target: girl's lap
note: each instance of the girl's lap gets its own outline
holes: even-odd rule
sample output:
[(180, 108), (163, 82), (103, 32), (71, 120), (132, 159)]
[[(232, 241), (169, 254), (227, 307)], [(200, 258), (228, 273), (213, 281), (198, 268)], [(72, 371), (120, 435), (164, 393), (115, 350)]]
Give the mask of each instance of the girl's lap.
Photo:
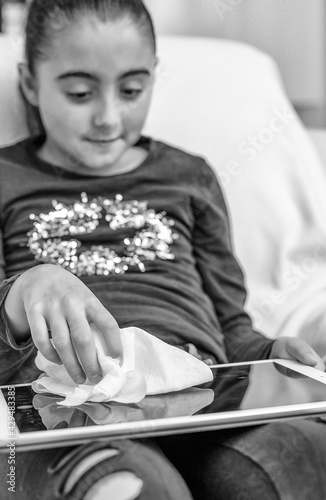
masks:
[[(16, 453), (15, 474), (15, 493), (8, 491), (6, 481), (9, 470), (8, 457), (4, 454), (0, 456), (1, 500), (13, 499), (13, 494), (20, 500), (90, 500), (102, 500), (102, 492), (104, 488), (108, 496), (117, 500), (150, 500), (154, 498), (158, 500), (191, 500), (191, 496), (187, 487), (177, 470), (173, 467), (153, 441), (147, 440), (140, 441), (122, 440), (108, 443), (98, 442), (72, 447)], [(102, 485), (96, 494), (95, 485)]]
[[(56, 449), (20, 453), (16, 454), (16, 496), (19, 500), (76, 499), (85, 498), (98, 499), (91, 493), (95, 483), (106, 488), (118, 488), (120, 498), (114, 496), (115, 500), (133, 499), (148, 500), (152, 499), (205, 500), (217, 498), (221, 500), (257, 500), (263, 498), (267, 500), (307, 499), (322, 500), (326, 499), (326, 481), (323, 472), (326, 468), (326, 430), (323, 423), (309, 419), (281, 422), (255, 427), (158, 438), (154, 440), (124, 440), (107, 443), (93, 443), (72, 448)], [(8, 464), (6, 455), (0, 455), (0, 470), (2, 483), (7, 482)], [(7, 484), (2, 484), (3, 500), (12, 499), (12, 492), (7, 491)], [(193, 496), (188, 492), (187, 483)]]
[(210, 500), (216, 498), (220, 500), (281, 500), (304, 499), (326, 500), (326, 479), (324, 473), (326, 469), (326, 428), (323, 423), (312, 419), (298, 419), (254, 427), (160, 438), (159, 443), (165, 454), (178, 469), (187, 483), (195, 500)]

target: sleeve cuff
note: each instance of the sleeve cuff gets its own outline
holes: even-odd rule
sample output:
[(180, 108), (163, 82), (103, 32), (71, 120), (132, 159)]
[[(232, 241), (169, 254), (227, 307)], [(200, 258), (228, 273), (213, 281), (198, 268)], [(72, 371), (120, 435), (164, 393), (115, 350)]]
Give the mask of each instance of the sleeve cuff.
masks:
[(2, 328), (0, 328), (0, 335), (4, 342), (8, 345), (15, 350), (23, 351), (29, 349), (33, 344), (34, 346), (31, 336), (26, 342), (17, 343), (10, 329), (9, 324), (8, 318), (4, 306), (4, 302), (6, 297), (9, 292), (11, 287), (20, 275), (18, 274), (6, 280), (1, 283), (0, 298), (0, 319), (2, 324)]

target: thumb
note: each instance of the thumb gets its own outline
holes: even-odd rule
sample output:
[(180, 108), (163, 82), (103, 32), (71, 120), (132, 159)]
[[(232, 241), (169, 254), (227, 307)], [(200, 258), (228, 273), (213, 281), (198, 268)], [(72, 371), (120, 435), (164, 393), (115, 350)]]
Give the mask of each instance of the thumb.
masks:
[(288, 344), (287, 349), (288, 353), (294, 357), (294, 358), (302, 363), (320, 370), (325, 371), (325, 363), (320, 357), (304, 340), (300, 339), (295, 339), (298, 341)]

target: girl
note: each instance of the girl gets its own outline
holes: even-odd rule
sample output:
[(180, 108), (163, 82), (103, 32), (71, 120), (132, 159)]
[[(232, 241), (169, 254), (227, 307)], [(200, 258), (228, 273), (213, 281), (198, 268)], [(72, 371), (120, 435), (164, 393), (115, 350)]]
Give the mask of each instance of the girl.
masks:
[[(272, 341), (255, 332), (243, 307), (245, 296), (242, 273), (232, 254), (226, 208), (220, 188), (212, 171), (204, 160), (140, 135), (149, 109), (157, 62), (155, 35), (150, 15), (140, 0), (33, 0), (30, 6), (26, 30), (26, 62), (20, 65), (20, 86), (27, 105), (31, 138), (1, 150), (1, 225), (4, 243), (1, 258), (1, 384), (28, 382), (40, 375), (33, 361), (38, 348), (50, 361), (64, 364), (75, 384), (82, 384), (87, 378), (95, 384), (102, 378), (90, 327), (93, 322), (102, 332), (112, 357), (123, 358), (119, 327), (138, 326), (172, 344), (188, 349), (207, 363), (280, 357), (291, 358), (321, 369), (325, 368), (319, 356), (302, 340), (285, 338)], [(326, 445), (319, 423), (268, 425), (257, 430), (201, 435), (141, 442), (127, 441), (17, 455), (16, 477), (20, 500), (55, 498), (98, 500), (106, 498), (122, 499), (257, 498), (289, 498), (289, 491), (300, 498), (312, 461), (309, 451), (322, 453)], [(281, 459), (282, 444), (276, 437), (287, 435), (294, 439), (304, 436), (304, 447), (293, 462), (288, 462), (278, 478), (267, 465)], [(321, 479), (313, 485), (312, 498), (325, 498)], [(298, 465), (302, 468), (302, 481), (293, 477)], [(163, 454), (162, 450), (181, 472), (188, 485)], [(6, 477), (8, 464), (2, 460), (2, 478)], [(250, 460), (266, 463), (262, 470)], [(225, 473), (230, 459), (233, 467)]]

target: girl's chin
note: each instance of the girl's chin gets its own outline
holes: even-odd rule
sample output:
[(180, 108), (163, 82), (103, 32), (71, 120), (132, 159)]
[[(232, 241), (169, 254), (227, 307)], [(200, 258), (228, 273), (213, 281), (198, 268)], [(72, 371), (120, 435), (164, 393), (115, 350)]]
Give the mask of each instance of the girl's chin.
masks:
[(117, 171), (120, 158), (120, 155), (99, 155), (92, 155), (92, 157), (83, 158), (79, 158), (77, 162), (74, 164), (73, 168), (75, 172), (94, 174), (95, 175), (111, 171), (112, 170)]

